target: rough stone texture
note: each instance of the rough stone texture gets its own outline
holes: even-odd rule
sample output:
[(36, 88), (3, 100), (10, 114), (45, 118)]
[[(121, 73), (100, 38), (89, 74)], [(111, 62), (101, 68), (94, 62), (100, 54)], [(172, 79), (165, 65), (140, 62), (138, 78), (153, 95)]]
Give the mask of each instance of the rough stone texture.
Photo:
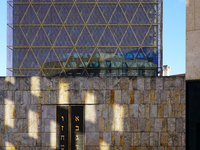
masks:
[(84, 106), (85, 122), (85, 145), (87, 150), (115, 150), (119, 149), (130, 150), (181, 150), (185, 148), (185, 81), (183, 77), (100, 77), (83, 77), (57, 78), (29, 77), (25, 78), (19, 77), (8, 77), (4, 78), (0, 78), (0, 149), (33, 150), (45, 150), (56, 149), (56, 105), (61, 105), (76, 104)]

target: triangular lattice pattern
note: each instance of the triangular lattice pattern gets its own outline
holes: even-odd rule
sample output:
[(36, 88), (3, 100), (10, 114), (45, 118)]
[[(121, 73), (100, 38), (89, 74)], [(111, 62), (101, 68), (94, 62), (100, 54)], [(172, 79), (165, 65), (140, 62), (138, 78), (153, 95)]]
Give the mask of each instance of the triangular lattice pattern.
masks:
[(14, 24), (13, 33), (13, 62), (13, 69), (17, 70), (15, 75), (25, 75), (58, 76), (108, 76), (112, 75), (121, 76), (134, 76), (139, 74), (137, 70), (147, 69), (149, 74), (144, 75), (154, 75), (158, 68), (158, 42), (160, 37), (158, 35), (158, 28), (161, 24), (158, 24), (158, 8), (161, 1), (155, 0), (114, 0), (110, 1), (98, 0), (88, 0), (84, 3), (79, 0), (49, 0), (44, 2), (44, 0), (33, 0), (30, 2), (24, 2), (20, 0), (15, 0), (13, 7), (13, 20)]

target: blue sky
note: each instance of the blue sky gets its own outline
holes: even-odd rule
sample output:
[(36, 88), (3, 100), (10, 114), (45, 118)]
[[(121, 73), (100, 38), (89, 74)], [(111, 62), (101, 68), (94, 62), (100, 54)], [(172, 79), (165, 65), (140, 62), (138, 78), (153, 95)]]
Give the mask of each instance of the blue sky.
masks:
[[(171, 66), (171, 70), (170, 75), (185, 73), (185, 41), (186, 35), (185, 37), (186, 25), (186, 4), (185, 0), (163, 0), (163, 65), (169, 65)], [(6, 52), (7, 54), (6, 43), (7, 36), (6, 34), (7, 26), (6, 28), (7, 20), (7, 0), (0, 0), (0, 76), (6, 76), (6, 69), (7, 57)]]

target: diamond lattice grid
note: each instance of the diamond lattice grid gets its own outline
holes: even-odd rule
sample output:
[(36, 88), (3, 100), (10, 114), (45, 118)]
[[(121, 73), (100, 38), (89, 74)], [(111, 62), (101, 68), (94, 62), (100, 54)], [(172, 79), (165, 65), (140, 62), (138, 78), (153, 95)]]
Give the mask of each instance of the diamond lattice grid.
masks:
[(85, 1), (79, 0), (36, 0), (28, 1), (15, 0), (13, 3), (13, 9), (14, 13), (13, 20), (13, 70), (18, 73), (13, 75), (31, 75), (54, 76), (103, 76), (107, 75), (112, 76), (127, 76), (138, 75), (138, 70), (148, 70), (144, 75), (154, 75), (158, 68), (157, 56), (158, 50), (158, 6), (159, 2), (156, 0), (112, 0), (108, 1), (102, 0), (89, 0)]

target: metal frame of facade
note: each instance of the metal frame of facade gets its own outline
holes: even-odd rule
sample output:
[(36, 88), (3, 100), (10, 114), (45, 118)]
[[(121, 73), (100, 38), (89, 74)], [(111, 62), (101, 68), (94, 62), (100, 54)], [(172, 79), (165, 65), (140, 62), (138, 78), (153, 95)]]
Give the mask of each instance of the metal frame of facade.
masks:
[[(111, 48), (116, 50), (111, 57), (111, 61), (115, 59), (118, 51), (119, 55), (124, 56), (121, 48), (138, 48), (133, 60), (137, 57), (139, 51), (140, 49), (146, 58), (143, 48), (158, 48), (157, 63), (157, 67), (153, 66), (145, 67), (134, 66), (128, 65), (127, 70), (157, 70), (157, 73), (162, 73), (162, 0), (148, 0), (144, 1), (140, 0), (128, 1), (118, 1), (114, 2), (106, 1), (97, 1), (83, 2), (79, 1), (65, 2), (61, 2), (48, 0), (42, 2), (32, 1), (21, 2), (20, 0), (15, 1), (8, 1), (8, 37), (7, 47), (8, 63), (7, 67), (8, 71), (7, 74), (11, 75), (13, 71), (19, 73), (14, 73), (15, 76), (19, 75), (20, 76), (27, 75), (23, 71), (28, 71), (34, 70), (38, 72), (33, 75), (46, 76), (52, 75), (44, 72), (47, 70), (59, 70), (60, 74), (58, 75), (67, 75), (66, 70), (76, 69), (77, 70), (84, 70), (81, 74), (83, 76), (90, 76), (87, 70), (93, 69), (88, 67), (93, 58), (95, 52), (97, 52), (105, 67), (103, 76), (105, 76), (109, 70), (116, 69), (124, 69), (122, 65), (115, 68), (109, 68), (105, 61), (105, 58), (103, 58), (99, 49), (102, 48)], [(18, 23), (13, 23), (13, 19), (14, 15), (13, 6), (16, 5), (28, 5), (28, 6), (20, 22)], [(158, 13), (157, 23), (152, 23), (143, 5), (146, 4), (156, 4)], [(154, 27), (157, 27), (157, 32), (158, 40), (156, 45), (143, 45), (144, 42), (149, 33), (150, 29)], [(20, 28), (23, 35), (28, 45), (24, 46), (20, 45), (15, 45), (14, 42), (13, 31), (15, 27)], [(18, 67), (13, 67), (14, 59), (13, 49), (27, 49), (27, 52), (24, 57), (21, 63)], [(56, 46), (55, 43), (63, 30), (66, 32), (72, 45), (70, 46)], [(44, 32), (47, 39), (50, 44), (49, 46), (38, 46), (33, 44), (40, 30)], [(148, 19), (149, 23), (140, 23), (142, 24), (132, 22), (139, 8), (140, 6), (145, 13)], [(105, 22), (106, 23), (97, 23), (93, 24), (88, 22), (95, 8), (99, 10)], [(48, 36), (44, 28), (49, 26), (53, 26), (60, 27), (60, 30), (53, 43)], [(145, 35), (141, 43), (137, 36), (133, 29), (133, 26), (144, 26), (142, 25), (149, 26), (148, 30)], [(45, 59), (43, 64), (40, 63), (36, 55), (33, 50), (35, 48), (48, 48), (49, 51)], [(121, 45), (126, 34), (129, 29), (133, 34), (139, 45)], [(59, 48), (71, 48), (72, 50), (65, 63), (60, 60), (58, 55), (55, 49)], [(72, 5), (72, 6), (65, 20), (62, 19), (55, 6), (60, 4), (65, 5)], [(117, 9), (121, 9), (122, 12), (127, 22), (128, 23), (110, 23), (111, 20), (116, 10)], [(23, 64), (30, 51), (37, 62), (38, 68), (29, 68), (23, 67)], [(72, 8), (76, 8), (80, 16), (83, 23), (65, 23), (71, 14)], [(68, 29), (66, 27), (68, 26), (83, 26), (83, 27), (75, 43), (71, 37)], [(88, 33), (94, 45), (89, 45), (81, 46), (77, 45), (80, 38), (85, 29)], [(79, 4), (90, 4), (94, 6), (87, 19), (85, 20), (78, 7)], [(51, 8), (53, 8), (57, 14), (58, 18), (61, 23), (49, 23), (47, 24), (44, 22)], [(35, 5), (50, 5), (50, 6), (43, 20), (41, 20), (33, 6)], [(61, 67), (45, 67), (45, 63), (49, 56), (52, 51), (55, 55)], [(113, 4), (116, 5), (109, 20), (106, 19), (104, 13), (99, 6), (101, 4), (109, 5)], [(132, 20), (128, 19), (122, 7), (123, 4), (132, 5), (136, 4), (137, 6), (136, 10), (131, 19)], [(116, 44), (115, 46), (111, 45), (99, 45), (100, 42), (103, 36), (108, 30), (111, 34), (113, 39)], [(89, 29), (92, 26), (103, 26), (105, 27), (97, 43)], [(94, 49), (90, 57), (87, 61), (87, 64), (83, 62), (83, 59), (77, 49), (80, 48), (92, 48)], [(30, 7), (33, 11), (39, 23), (30, 23), (32, 24), (23, 23), (23, 21)], [(28, 27), (30, 26), (39, 27), (31, 43), (29, 39), (28, 39), (26, 34), (22, 28), (24, 27)], [(112, 26), (126, 26), (126, 29), (121, 38), (120, 41), (116, 41), (116, 36), (111, 29)], [(72, 55), (72, 51), (76, 53), (81, 64), (82, 68), (76, 66), (74, 67), (66, 67), (70, 61)], [(103, 69), (100, 67), (96, 67), (95, 69)], [(126, 61), (125, 59), (126, 64), (128, 64)]]

